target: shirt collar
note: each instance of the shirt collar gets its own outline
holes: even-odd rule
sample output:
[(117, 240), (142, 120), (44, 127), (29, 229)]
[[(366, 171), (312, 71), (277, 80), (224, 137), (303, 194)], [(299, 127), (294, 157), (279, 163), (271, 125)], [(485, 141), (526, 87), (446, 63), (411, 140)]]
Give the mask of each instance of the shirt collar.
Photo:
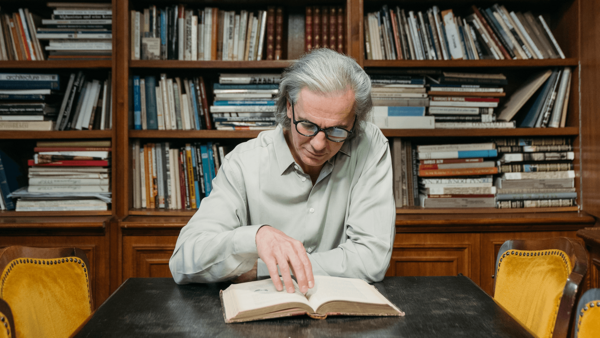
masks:
[[(275, 132), (274, 143), (273, 141), (275, 152), (277, 157), (278, 165), (278, 169), (281, 176), (292, 164), (295, 164), (295, 161), (292, 155), (287, 143), (285, 139), (283, 128), (279, 125), (278, 125)], [(349, 157), (351, 156), (350, 152), (352, 140), (344, 143), (339, 152), (334, 156), (328, 160), (328, 163), (335, 164), (335, 158), (341, 153)]]

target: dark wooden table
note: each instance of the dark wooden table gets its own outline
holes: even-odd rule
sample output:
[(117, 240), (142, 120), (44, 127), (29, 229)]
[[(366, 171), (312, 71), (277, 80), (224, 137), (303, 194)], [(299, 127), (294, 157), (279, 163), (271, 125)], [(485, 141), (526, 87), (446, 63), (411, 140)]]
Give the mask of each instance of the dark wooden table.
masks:
[(406, 313), (406, 317), (330, 317), (325, 320), (318, 320), (303, 316), (243, 323), (228, 324), (224, 322), (218, 290), (226, 288), (229, 284), (208, 284), (176, 285), (171, 278), (129, 278), (96, 312), (83, 328), (77, 333), (76, 337), (373, 337), (533, 337), (496, 304), (491, 298), (469, 279), (463, 276), (452, 277), (387, 277), (383, 282), (375, 284), (378, 290)]

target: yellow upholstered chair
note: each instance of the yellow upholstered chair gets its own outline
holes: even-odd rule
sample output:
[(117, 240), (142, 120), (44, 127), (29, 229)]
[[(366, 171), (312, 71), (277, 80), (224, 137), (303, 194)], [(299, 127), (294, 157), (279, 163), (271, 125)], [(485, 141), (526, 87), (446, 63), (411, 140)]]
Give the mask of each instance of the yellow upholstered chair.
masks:
[(80, 249), (72, 248), (40, 248), (13, 246), (0, 251), (0, 295), (10, 306), (13, 314), (16, 332), (16, 336), (20, 338), (37, 337), (66, 337), (72, 334), (92, 313), (93, 308), (89, 278), (89, 264), (86, 256)]
[(496, 262), (496, 270), (494, 284), (494, 300), (533, 334), (538, 337), (549, 338), (566, 338), (569, 331), (570, 320), (574, 309), (574, 303), (578, 288), (587, 270), (587, 258), (586, 253), (582, 245), (571, 239), (562, 237), (542, 240), (511, 240), (504, 243), (500, 249)]
[(580, 299), (577, 308), (577, 318), (575, 330), (575, 338), (591, 338), (600, 337), (600, 289), (591, 289), (586, 291)]
[(15, 337), (15, 328), (14, 321), (11, 310), (9, 306), (4, 300), (0, 298), (0, 338), (10, 338)]

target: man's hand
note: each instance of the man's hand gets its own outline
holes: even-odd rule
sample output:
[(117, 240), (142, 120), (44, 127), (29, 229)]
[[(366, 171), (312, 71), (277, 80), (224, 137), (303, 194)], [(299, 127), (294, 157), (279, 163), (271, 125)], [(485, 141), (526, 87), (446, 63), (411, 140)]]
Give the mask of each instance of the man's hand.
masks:
[(301, 292), (305, 293), (314, 286), (314, 279), (312, 271), (312, 266), (302, 243), (288, 236), (281, 231), (269, 226), (262, 226), (258, 231), (256, 235), (256, 240), (258, 255), (265, 263), (269, 271), (270, 276), (277, 290), (282, 292), (283, 288), (278, 272), (277, 267), (278, 266), (284, 281), (287, 291), (291, 293), (295, 292), (290, 272), (290, 267), (295, 276)]

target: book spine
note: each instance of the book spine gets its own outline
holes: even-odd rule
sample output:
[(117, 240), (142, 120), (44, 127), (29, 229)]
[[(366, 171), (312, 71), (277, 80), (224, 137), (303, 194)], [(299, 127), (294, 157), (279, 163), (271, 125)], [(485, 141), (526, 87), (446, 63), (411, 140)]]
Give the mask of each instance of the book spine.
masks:
[(204, 179), (206, 192), (205, 195), (207, 198), (210, 194), (212, 189), (212, 181), (210, 178), (209, 159), (209, 155), (208, 150), (206, 145), (202, 145), (200, 146), (201, 150), (201, 153), (203, 172)]
[(267, 24), (266, 33), (266, 60), (275, 60), (275, 36), (274, 38), (275, 32), (275, 7), (268, 7), (267, 14), (267, 19), (266, 26)]
[(191, 148), (191, 152), (192, 174), (192, 178), (194, 186), (194, 201), (197, 209), (198, 207), (199, 209), (200, 205), (202, 196), (200, 194), (199, 180), (198, 169), (198, 161), (196, 157), (196, 146), (192, 144)]
[(505, 58), (512, 59), (511, 55), (508, 52), (500, 42), (492, 29), (488, 23), (485, 18), (479, 10), (474, 4), (472, 8), (475, 14), (478, 18), (487, 32), (489, 37), (493, 40), (493, 42), (497, 48), (499, 48), (500, 51)]
[(345, 15), (344, 8), (342, 7), (337, 7), (337, 52), (340, 53), (345, 54), (346, 43), (345, 38), (344, 30), (345, 24)]
[(140, 77), (136, 75), (133, 78), (133, 88), (134, 98), (133, 96), (134, 104), (134, 130), (142, 130), (141, 111), (141, 100), (140, 81)]
[(283, 49), (282, 45), (283, 41), (283, 7), (276, 7), (275, 26), (275, 52), (274, 59), (279, 60), (283, 59)]
[(320, 7), (316, 6), (314, 6), (312, 12), (312, 48), (315, 49), (321, 48), (321, 35), (320, 33), (321, 25), (320, 21), (321, 17), (320, 11)]
[(450, 169), (445, 169), (423, 170), (419, 170), (419, 177), (433, 177), (456, 176), (461, 176), (482, 175), (497, 174), (499, 169), (494, 167), (492, 168), (472, 168)]
[(540, 172), (559, 171), (563, 171), (574, 170), (574, 166), (573, 163), (542, 163), (538, 164), (510, 164), (500, 165), (498, 168), (500, 173), (513, 172)]
[(213, 129), (213, 127), (210, 115), (208, 109), (208, 101), (205, 84), (203, 77), (199, 77), (200, 92), (202, 101), (202, 108), (204, 113), (205, 123), (206, 129), (209, 130)]

